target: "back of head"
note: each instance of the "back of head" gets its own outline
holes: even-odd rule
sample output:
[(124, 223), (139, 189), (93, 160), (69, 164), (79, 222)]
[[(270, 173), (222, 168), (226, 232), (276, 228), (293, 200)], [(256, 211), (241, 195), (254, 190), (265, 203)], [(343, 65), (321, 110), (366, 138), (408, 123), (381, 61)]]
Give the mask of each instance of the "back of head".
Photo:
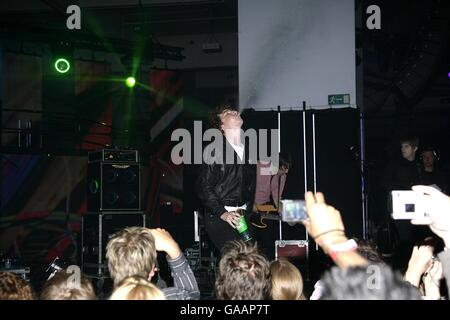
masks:
[(360, 239), (354, 239), (357, 243), (358, 247), (358, 253), (367, 260), (371, 263), (383, 263), (383, 261), (378, 251), (378, 249), (376, 245), (373, 241)]
[(420, 300), (421, 296), (417, 288), (403, 281), (401, 276), (385, 265), (380, 264), (376, 265), (370, 265), (366, 267), (352, 267), (345, 269), (334, 267), (324, 275), (322, 279), (323, 285), (323, 293), (320, 299), (327, 300)]
[(150, 229), (139, 227), (128, 227), (114, 235), (107, 244), (106, 251), (106, 256), (108, 260), (108, 268), (115, 285), (127, 277), (134, 276), (139, 276), (147, 279), (156, 262), (156, 252), (155, 241)]
[(271, 294), (273, 300), (301, 300), (305, 299), (303, 292), (303, 280), (302, 276), (300, 272), (293, 264), (288, 261), (284, 259), (280, 259), (272, 262), (270, 265), (272, 288)]
[(270, 294), (271, 285), (270, 276), (269, 262), (258, 250), (256, 244), (250, 243), (239, 240), (229, 242), (224, 246), (217, 276), (215, 286), (217, 298), (223, 300), (256, 300), (267, 299)]
[(96, 296), (91, 282), (85, 275), (81, 274), (78, 275), (64, 271), (59, 271), (49, 280), (45, 283), (40, 296), (41, 300), (95, 300)]
[(145, 279), (139, 276), (135, 276), (126, 278), (118, 284), (111, 296), (109, 300), (165, 300), (165, 296), (163, 292), (153, 284)]
[(19, 276), (12, 273), (6, 272), (0, 272), (0, 300), (34, 300), (34, 295), (30, 285), (29, 286), (28, 282)]

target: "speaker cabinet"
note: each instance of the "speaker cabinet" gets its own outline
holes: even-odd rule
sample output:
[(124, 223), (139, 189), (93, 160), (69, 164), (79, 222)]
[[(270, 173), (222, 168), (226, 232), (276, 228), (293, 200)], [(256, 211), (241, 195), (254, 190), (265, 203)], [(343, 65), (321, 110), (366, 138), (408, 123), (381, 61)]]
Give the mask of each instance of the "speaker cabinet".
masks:
[(97, 162), (88, 164), (87, 183), (88, 204), (87, 202), (88, 211), (141, 211), (140, 169), (139, 163), (113, 162)]
[(103, 275), (108, 274), (107, 270), (106, 253), (106, 246), (112, 235), (119, 231), (131, 226), (146, 227), (146, 215), (142, 212), (128, 212), (100, 213), (95, 213), (87, 212), (82, 217), (82, 226), (81, 249), (82, 247), (81, 262), (83, 272), (89, 275)]

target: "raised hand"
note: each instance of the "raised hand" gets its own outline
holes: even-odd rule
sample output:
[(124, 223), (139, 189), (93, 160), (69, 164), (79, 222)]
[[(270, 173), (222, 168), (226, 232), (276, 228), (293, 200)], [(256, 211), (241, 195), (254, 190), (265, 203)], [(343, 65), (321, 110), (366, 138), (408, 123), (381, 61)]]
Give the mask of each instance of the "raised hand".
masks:
[(413, 190), (421, 193), (427, 216), (419, 219), (415, 219), (411, 220), (411, 223), (419, 225), (429, 225), (431, 230), (437, 235), (443, 239), (447, 247), (450, 247), (450, 197), (430, 186), (412, 186)]
[(307, 192), (305, 195), (306, 206), (309, 219), (308, 219), (303, 222), (308, 232), (315, 240), (317, 244), (321, 246), (326, 253), (328, 245), (339, 242), (346, 242), (345, 231), (340, 212), (333, 207), (326, 204), (324, 195), (320, 192), (315, 195), (311, 192)]

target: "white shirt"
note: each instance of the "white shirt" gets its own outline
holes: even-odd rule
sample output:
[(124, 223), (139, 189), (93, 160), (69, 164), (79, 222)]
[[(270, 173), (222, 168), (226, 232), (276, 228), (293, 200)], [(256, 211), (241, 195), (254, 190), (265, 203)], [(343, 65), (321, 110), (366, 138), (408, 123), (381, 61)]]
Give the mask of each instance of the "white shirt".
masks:
[(241, 161), (243, 160), (244, 152), (244, 146), (243, 144), (239, 145), (237, 145), (230, 143), (230, 144), (235, 151), (238, 155)]

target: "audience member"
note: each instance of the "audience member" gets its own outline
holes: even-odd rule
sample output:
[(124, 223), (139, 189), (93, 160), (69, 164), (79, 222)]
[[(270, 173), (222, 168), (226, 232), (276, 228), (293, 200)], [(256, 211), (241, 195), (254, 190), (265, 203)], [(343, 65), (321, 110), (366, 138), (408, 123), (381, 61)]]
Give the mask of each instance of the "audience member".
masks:
[(244, 242), (241, 240), (236, 240), (226, 243), (223, 249), (215, 284), (216, 295), (219, 300), (263, 300), (270, 298), (271, 284), (270, 270), (268, 261), (258, 250), (257, 245), (250, 242)]
[(161, 251), (167, 253), (167, 261), (171, 270), (174, 281), (174, 287), (164, 288), (162, 290), (167, 300), (173, 300), (200, 299), (200, 294), (196, 279), (185, 257), (181, 251), (178, 245), (169, 233), (163, 229), (151, 229), (140, 227), (130, 227), (121, 231), (111, 238), (107, 245), (106, 252), (106, 256), (108, 260), (108, 267), (115, 286), (116, 286), (124, 279), (131, 276), (139, 276), (149, 280), (154, 276), (156, 263), (157, 251)]
[(421, 218), (412, 220), (411, 223), (418, 225), (428, 225), (432, 231), (444, 241), (445, 249), (437, 255), (442, 265), (443, 273), (447, 284), (447, 288), (450, 288), (450, 211), (450, 197), (430, 186), (414, 186), (412, 190), (419, 192), (422, 197), (421, 201), (423, 201), (427, 215)]
[(15, 274), (8, 272), (0, 272), (0, 300), (34, 300), (34, 294), (32, 289), (28, 282), (19, 276)]
[(96, 296), (90, 280), (84, 274), (75, 275), (74, 273), (70, 273), (66, 271), (60, 271), (55, 273), (55, 275), (45, 283), (40, 296), (40, 300), (96, 300)]
[(304, 300), (306, 299), (303, 292), (303, 279), (301, 274), (299, 270), (291, 263), (285, 259), (279, 259), (271, 262), (270, 267), (272, 286), (271, 296), (273, 300)]
[(128, 277), (121, 281), (116, 287), (109, 300), (165, 300), (164, 293), (160, 289), (150, 282), (144, 278), (137, 276)]
[(420, 300), (421, 296), (417, 288), (403, 281), (400, 275), (387, 266), (379, 264), (378, 265), (360, 266), (353, 266), (345, 269), (334, 267), (326, 273), (322, 280), (324, 287), (321, 299), (326, 300)]

